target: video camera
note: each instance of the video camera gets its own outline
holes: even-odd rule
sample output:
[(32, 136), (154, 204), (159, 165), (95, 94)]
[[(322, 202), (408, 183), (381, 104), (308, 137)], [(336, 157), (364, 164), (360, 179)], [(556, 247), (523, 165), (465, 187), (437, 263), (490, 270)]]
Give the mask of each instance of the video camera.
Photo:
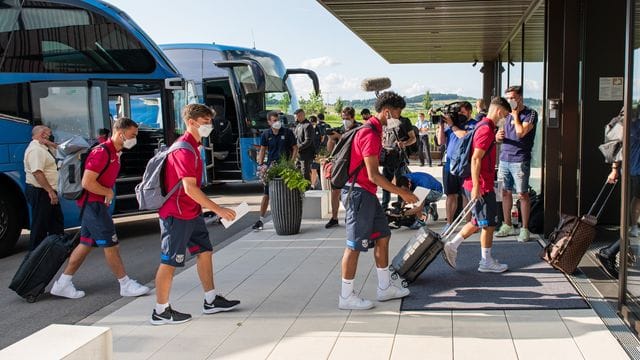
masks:
[[(454, 124), (460, 124), (467, 120), (465, 117), (460, 115), (459, 113), (461, 109), (461, 102), (453, 102), (438, 108), (430, 110), (433, 114), (431, 116), (431, 120), (432, 124), (436, 125), (440, 123), (444, 122), (444, 115), (449, 116), (452, 120)], [(439, 114), (434, 114), (436, 113), (441, 113)]]
[(328, 135), (332, 135), (336, 133), (341, 134), (342, 134), (343, 130), (343, 128), (341, 127), (333, 127), (335, 128), (330, 128), (326, 129), (326, 134)]

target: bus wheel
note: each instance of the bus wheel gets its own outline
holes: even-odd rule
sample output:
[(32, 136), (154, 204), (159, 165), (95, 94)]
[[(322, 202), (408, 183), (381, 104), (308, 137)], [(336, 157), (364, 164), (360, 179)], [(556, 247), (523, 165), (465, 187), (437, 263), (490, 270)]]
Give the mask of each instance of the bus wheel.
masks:
[(9, 254), (15, 245), (20, 235), (20, 222), (18, 218), (19, 212), (19, 207), (14, 198), (10, 194), (4, 193), (0, 193), (0, 256), (5, 256)]

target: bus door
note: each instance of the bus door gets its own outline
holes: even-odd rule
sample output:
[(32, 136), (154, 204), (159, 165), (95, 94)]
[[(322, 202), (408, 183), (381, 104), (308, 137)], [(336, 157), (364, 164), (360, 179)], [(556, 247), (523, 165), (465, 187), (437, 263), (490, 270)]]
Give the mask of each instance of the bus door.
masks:
[[(148, 161), (152, 158), (162, 144), (167, 143), (166, 128), (163, 110), (163, 103), (165, 99), (163, 95), (163, 84), (157, 81), (147, 82), (110, 81), (108, 86), (109, 96), (109, 117), (113, 119), (123, 116), (128, 117), (135, 121), (139, 126), (136, 146), (131, 149), (123, 149), (121, 157), (121, 169), (116, 184), (116, 197), (114, 214), (123, 214), (138, 211), (138, 205), (135, 195), (135, 187), (141, 180)], [(113, 130), (110, 125), (109, 129)]]
[[(33, 112), (33, 118), (32, 125), (45, 125), (51, 129), (56, 143), (60, 143), (78, 134), (93, 143), (97, 137), (98, 129), (108, 126), (107, 97), (107, 86), (105, 81), (56, 81), (54, 82), (34, 82), (30, 83)], [(77, 226), (79, 211), (74, 201), (61, 199), (62, 210), (65, 215), (65, 227)]]
[[(204, 80), (205, 93), (213, 96), (205, 98), (208, 104), (221, 105), (223, 99), (220, 95), (224, 96), (224, 109), (225, 117), (229, 120), (235, 120), (232, 129), (234, 129), (232, 140), (236, 154), (226, 162), (222, 164), (214, 166), (215, 180), (231, 180), (254, 181), (258, 179), (256, 175), (257, 166), (256, 159), (256, 150), (259, 145), (260, 135), (258, 129), (263, 129), (266, 122), (266, 113), (264, 103), (266, 73), (258, 61), (250, 59), (241, 60), (219, 61), (213, 62), (217, 67), (229, 69), (229, 78), (213, 79), (209, 82)], [(260, 116), (253, 116), (259, 112)]]
[(241, 165), (241, 160), (239, 149), (240, 128), (236, 97), (228, 77), (203, 79), (203, 95), (205, 104), (211, 107), (216, 114), (213, 120), (213, 131), (205, 145), (206, 153), (207, 181), (225, 181), (242, 180)]

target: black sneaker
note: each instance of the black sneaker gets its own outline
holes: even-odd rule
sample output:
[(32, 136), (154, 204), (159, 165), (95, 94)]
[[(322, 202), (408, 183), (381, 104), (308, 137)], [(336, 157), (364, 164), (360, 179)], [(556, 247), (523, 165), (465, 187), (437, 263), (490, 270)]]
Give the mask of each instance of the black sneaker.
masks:
[(435, 203), (431, 203), (429, 207), (429, 211), (431, 216), (432, 216), (433, 221), (437, 221), (439, 217), (437, 210), (437, 204)]
[(154, 308), (150, 322), (151, 324), (155, 325), (174, 324), (178, 324), (187, 322), (191, 320), (192, 316), (189, 314), (181, 313), (172, 309), (170, 305), (162, 314), (157, 314)]
[(339, 224), (338, 220), (336, 219), (331, 218), (325, 225), (325, 228), (328, 229), (335, 226), (338, 226)]
[(203, 313), (208, 314), (212, 314), (220, 312), (224, 312), (232, 310), (236, 308), (241, 302), (237, 300), (228, 300), (222, 296), (217, 295), (211, 303), (207, 303), (205, 299), (203, 307)]
[(618, 279), (619, 275), (618, 271), (616, 267), (616, 262), (615, 257), (610, 257), (603, 254), (597, 251), (596, 256), (597, 260), (598, 260), (606, 272), (612, 277), (616, 279)]
[(263, 230), (263, 222), (260, 220), (258, 220), (252, 227), (253, 230)]

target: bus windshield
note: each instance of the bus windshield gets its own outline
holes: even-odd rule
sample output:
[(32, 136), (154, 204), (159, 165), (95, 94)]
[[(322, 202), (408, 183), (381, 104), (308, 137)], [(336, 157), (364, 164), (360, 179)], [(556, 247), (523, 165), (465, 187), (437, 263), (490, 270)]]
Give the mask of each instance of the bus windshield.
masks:
[[(16, 0), (2, 0), (0, 8), (0, 72), (35, 73), (152, 73), (155, 69), (156, 63), (153, 57), (148, 51), (134, 36), (112, 21), (98, 14), (79, 8), (57, 3), (46, 3), (30, 1), (24, 1), (22, 5)], [(51, 36), (54, 29), (56, 36)]]

